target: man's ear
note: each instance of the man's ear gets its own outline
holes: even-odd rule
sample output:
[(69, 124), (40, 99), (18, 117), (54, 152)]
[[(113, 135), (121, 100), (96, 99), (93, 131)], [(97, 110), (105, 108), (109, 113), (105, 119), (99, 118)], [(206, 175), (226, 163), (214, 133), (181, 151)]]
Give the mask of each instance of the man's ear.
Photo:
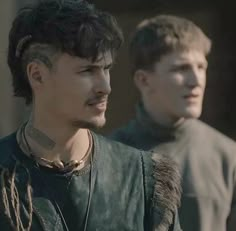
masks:
[(134, 74), (134, 82), (136, 86), (139, 90), (141, 92), (146, 89), (149, 88), (150, 83), (149, 78), (150, 80), (150, 74), (148, 74), (148, 72), (144, 70), (137, 70)]
[(32, 89), (36, 89), (40, 87), (43, 84), (45, 76), (45, 68), (46, 68), (44, 64), (39, 61), (33, 61), (28, 64), (26, 69), (27, 73), (27, 76)]

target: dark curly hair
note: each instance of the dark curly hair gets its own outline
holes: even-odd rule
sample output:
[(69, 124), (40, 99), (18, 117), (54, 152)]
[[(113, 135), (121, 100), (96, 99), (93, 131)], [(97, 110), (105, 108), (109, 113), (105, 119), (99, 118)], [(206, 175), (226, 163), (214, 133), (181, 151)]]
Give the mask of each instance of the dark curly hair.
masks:
[(51, 60), (52, 56), (58, 53), (67, 53), (73, 56), (95, 60), (97, 59), (99, 54), (109, 51), (114, 55), (121, 45), (123, 41), (123, 36), (121, 31), (116, 22), (115, 18), (108, 13), (98, 10), (92, 5), (85, 1), (81, 0), (74, 1), (72, 0), (42, 0), (35, 5), (28, 6), (21, 9), (13, 22), (9, 36), (8, 59), (8, 64), (13, 77), (14, 96), (23, 97), (28, 105), (32, 102), (32, 91), (26, 73), (26, 67), (28, 63), (36, 58), (45, 63), (48, 67), (52, 66)]

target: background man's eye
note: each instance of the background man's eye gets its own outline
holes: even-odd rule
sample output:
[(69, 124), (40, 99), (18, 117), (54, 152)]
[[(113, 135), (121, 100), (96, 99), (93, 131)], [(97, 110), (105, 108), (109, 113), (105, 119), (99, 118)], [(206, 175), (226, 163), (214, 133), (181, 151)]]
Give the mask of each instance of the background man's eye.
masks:
[(184, 71), (189, 69), (189, 66), (187, 65), (183, 65), (179, 67), (179, 69), (180, 71)]
[(206, 70), (207, 68), (207, 66), (205, 65), (199, 65), (198, 68), (201, 69)]

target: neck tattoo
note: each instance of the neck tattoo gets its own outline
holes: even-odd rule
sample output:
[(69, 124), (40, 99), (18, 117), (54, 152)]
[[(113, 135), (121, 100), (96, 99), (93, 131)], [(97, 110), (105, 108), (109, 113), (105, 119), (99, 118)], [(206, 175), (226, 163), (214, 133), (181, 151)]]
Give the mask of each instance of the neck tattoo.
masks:
[[(45, 149), (47, 150), (51, 150), (55, 147), (56, 143), (46, 135), (42, 132), (36, 128), (31, 125), (33, 124), (28, 124), (27, 129), (27, 135), (37, 143)], [(24, 127), (24, 133), (26, 133), (25, 130), (26, 130)]]

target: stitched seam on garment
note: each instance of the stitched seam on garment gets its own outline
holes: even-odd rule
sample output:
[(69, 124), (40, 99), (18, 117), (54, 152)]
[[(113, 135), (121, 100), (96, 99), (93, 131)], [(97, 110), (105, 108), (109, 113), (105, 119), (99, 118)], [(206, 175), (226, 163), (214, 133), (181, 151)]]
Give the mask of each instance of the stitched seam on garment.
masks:
[(55, 226), (54, 230), (57, 231), (59, 230), (57, 229), (61, 223), (59, 222), (61, 221), (60, 216), (57, 216), (57, 218), (54, 228)]
[(47, 228), (46, 223), (44, 221), (43, 216), (42, 218), (41, 214), (35, 206), (33, 206), (33, 209), (35, 214), (39, 221), (39, 222), (41, 225), (44, 231), (49, 231)]
[(143, 183), (144, 199), (144, 204), (145, 202), (144, 207), (145, 211), (144, 218), (144, 222), (143, 226), (148, 229), (149, 229), (148, 220), (149, 215), (150, 211), (148, 209), (148, 198), (147, 185), (147, 181), (148, 179), (146, 177), (145, 170), (146, 168), (144, 160), (144, 152), (142, 151), (140, 151), (141, 161), (142, 173), (143, 179)]

